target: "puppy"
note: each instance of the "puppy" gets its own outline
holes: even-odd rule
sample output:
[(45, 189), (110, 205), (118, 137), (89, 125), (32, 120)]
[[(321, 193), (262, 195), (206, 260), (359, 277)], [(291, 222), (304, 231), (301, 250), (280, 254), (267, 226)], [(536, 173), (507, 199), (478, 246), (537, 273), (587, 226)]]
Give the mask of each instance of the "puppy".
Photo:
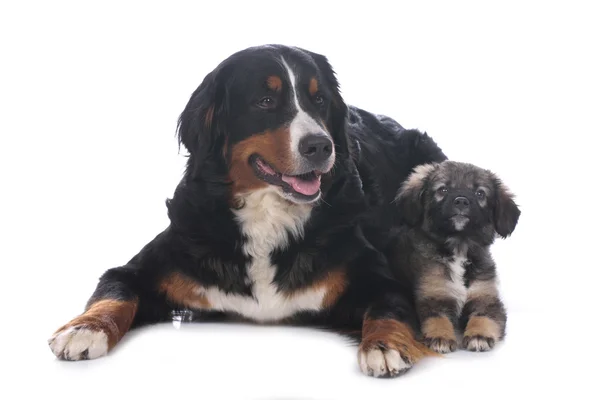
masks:
[(433, 350), (440, 353), (448, 353), (457, 349), (458, 342), (455, 329), (463, 331), (463, 347), (471, 351), (488, 351), (504, 337), (507, 316), (497, 288), (495, 264), (490, 252), (490, 247), (497, 236), (506, 238), (512, 234), (518, 222), (520, 211), (507, 187), (491, 172), (470, 164), (450, 161), (418, 166), (401, 187), (396, 198), (396, 203), (406, 223), (396, 234), (392, 247), (392, 262), (396, 274), (411, 281), (415, 290), (415, 302), (424, 342)]

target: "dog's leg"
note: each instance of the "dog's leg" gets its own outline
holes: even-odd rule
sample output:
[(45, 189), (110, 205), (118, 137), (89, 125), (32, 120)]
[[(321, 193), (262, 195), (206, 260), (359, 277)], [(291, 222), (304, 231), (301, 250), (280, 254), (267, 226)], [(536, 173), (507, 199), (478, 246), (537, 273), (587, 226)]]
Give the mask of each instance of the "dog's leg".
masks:
[(492, 349), (498, 341), (502, 340), (505, 335), (505, 330), (507, 317), (505, 308), (502, 302), (499, 298), (497, 286), (495, 279), (488, 280), (477, 280), (471, 283), (467, 292), (467, 301), (464, 307), (461, 319), (461, 324), (464, 329), (463, 342), (463, 347), (471, 351), (488, 351)]
[(68, 360), (80, 360), (97, 358), (108, 353), (134, 324), (153, 322), (166, 317), (168, 313), (168, 308), (164, 299), (159, 296), (155, 287), (157, 269), (162, 265), (157, 259), (157, 255), (160, 251), (155, 239), (139, 254), (125, 266), (111, 269), (105, 272), (100, 279), (95, 291), (89, 300), (82, 314), (78, 316), (57, 330), (49, 340), (50, 348), (58, 358)]
[(373, 303), (365, 315), (362, 328), (362, 339), (359, 347), (358, 360), (362, 372), (368, 375), (378, 377), (391, 377), (399, 375), (407, 371), (419, 360), (426, 356), (435, 354), (416, 339), (413, 327), (416, 323), (414, 316), (414, 307), (399, 293), (391, 293), (380, 298), (377, 302)]
[(460, 313), (461, 306), (457, 298), (460, 294), (448, 289), (454, 286), (445, 276), (442, 268), (433, 268), (422, 277), (420, 281), (417, 293), (417, 309), (424, 341), (431, 349), (439, 353), (447, 353), (455, 351), (458, 346), (455, 328), (457, 326)]

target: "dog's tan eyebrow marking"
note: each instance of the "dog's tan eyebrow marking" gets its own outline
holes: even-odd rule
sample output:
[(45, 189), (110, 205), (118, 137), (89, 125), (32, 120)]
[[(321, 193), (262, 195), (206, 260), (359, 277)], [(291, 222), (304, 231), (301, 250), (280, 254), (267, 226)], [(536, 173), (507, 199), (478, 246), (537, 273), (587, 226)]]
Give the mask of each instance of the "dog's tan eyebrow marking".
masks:
[(309, 84), (309, 92), (311, 96), (314, 96), (318, 91), (318, 82), (316, 78), (314, 77), (312, 77)]
[(275, 75), (274, 75), (267, 77), (267, 86), (271, 89), (275, 91), (280, 91), (282, 86), (282, 81), (280, 77)]
[(434, 191), (436, 191), (442, 187), (446, 186), (450, 186), (450, 185), (444, 182), (438, 182), (434, 184), (432, 188), (433, 188)]

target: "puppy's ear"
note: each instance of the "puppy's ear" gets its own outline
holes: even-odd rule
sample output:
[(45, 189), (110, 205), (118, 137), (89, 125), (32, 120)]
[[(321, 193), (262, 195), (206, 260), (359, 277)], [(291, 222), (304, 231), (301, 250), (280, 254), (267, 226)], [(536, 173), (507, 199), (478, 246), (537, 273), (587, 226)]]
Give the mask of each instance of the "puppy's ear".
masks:
[(334, 71), (328, 60), (325, 56), (307, 51), (312, 57), (320, 71), (326, 84), (332, 91), (331, 105), (329, 109), (329, 114), (327, 118), (327, 126), (333, 138), (336, 145), (336, 154), (345, 157), (349, 156), (350, 152), (349, 143), (349, 139), (347, 133), (347, 126), (348, 108), (341, 95), (339, 88), (339, 84)]
[(222, 124), (227, 110), (228, 94), (225, 78), (225, 68), (219, 67), (207, 75), (198, 88), (194, 91), (179, 118), (177, 130), (179, 143), (187, 149), (190, 155), (190, 159), (188, 163), (188, 169), (198, 170), (208, 162), (218, 162), (212, 158), (222, 156), (225, 143), (225, 137)]
[(415, 226), (422, 220), (424, 211), (423, 196), (429, 176), (436, 168), (436, 164), (425, 164), (416, 167), (413, 172), (402, 185), (396, 197), (395, 202), (397, 204), (403, 219), (410, 225)]
[(503, 238), (506, 238), (512, 234), (515, 229), (519, 219), (521, 212), (513, 199), (513, 195), (500, 179), (495, 178), (495, 192), (496, 192), (494, 208), (494, 223), (496, 232)]

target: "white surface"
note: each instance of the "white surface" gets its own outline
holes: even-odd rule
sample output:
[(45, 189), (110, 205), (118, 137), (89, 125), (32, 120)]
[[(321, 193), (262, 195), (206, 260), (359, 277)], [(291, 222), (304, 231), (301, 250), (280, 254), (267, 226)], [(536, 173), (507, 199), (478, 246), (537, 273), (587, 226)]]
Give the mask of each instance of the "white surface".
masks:
[[(214, 6), (210, 4), (158, 6), (101, 2), (94, 7), (82, 3), (24, 2), (0, 5), (0, 90), (1, 260), (2, 352), (0, 398), (98, 398), (313, 399), (385, 398), (498, 398), (571, 394), (570, 398), (597, 398), (598, 239), (598, 154), (600, 79), (598, 11), (590, 3), (502, 2), (497, 7), (451, 2), (394, 8), (371, 1), (361, 5), (329, 6), (304, 1), (289, 7), (277, 2)], [(57, 362), (45, 342), (54, 330), (81, 311), (104, 269), (123, 264), (168, 224), (163, 200), (172, 194), (186, 160), (178, 152), (174, 135), (176, 120), (193, 90), (216, 64), (239, 48), (271, 42), (298, 45), (327, 55), (337, 71), (347, 102), (396, 118), (405, 126), (428, 130), (452, 159), (472, 162), (496, 171), (517, 195), (524, 214), (514, 236), (493, 248), (510, 317), (507, 341), (489, 354), (458, 353), (421, 363), (402, 378), (382, 381), (360, 375), (355, 348), (336, 336), (312, 330), (228, 325), (161, 325), (132, 333), (106, 358), (88, 362)]]

